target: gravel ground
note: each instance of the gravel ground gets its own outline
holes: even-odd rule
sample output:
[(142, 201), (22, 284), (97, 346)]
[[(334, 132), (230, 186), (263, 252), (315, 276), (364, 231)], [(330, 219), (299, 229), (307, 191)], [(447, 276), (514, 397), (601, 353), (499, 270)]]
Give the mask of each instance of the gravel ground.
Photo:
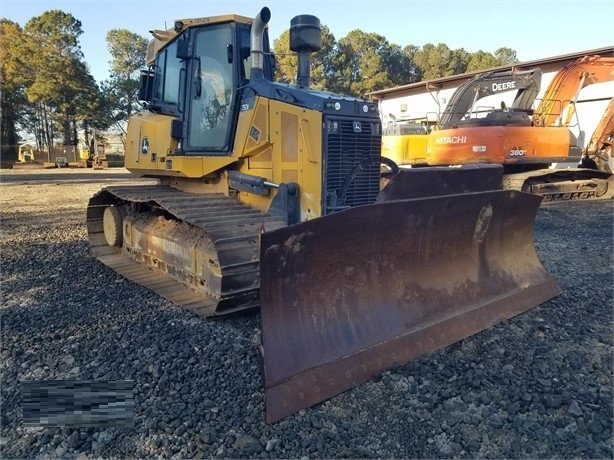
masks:
[[(130, 179), (119, 171), (2, 171), (0, 178), (2, 319), (0, 453), (3, 458), (302, 458), (613, 458), (613, 223), (611, 202), (559, 203), (541, 207), (536, 224), (536, 240), (540, 259), (565, 290), (563, 294), (550, 302), (449, 347), (384, 373), (377, 379), (273, 425), (264, 422), (264, 397), (256, 350), (260, 334), (258, 313), (211, 321), (198, 318), (115, 274), (94, 259), (86, 240), (85, 211), (88, 198), (103, 186)], [(49, 379), (134, 380), (134, 427), (24, 428), (20, 381)]]

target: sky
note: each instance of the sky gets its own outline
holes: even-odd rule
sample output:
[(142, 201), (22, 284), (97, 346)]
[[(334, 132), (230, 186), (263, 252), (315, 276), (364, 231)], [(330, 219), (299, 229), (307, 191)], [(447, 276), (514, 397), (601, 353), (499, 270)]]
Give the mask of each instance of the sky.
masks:
[(291, 18), (300, 14), (311, 14), (320, 18), (321, 23), (326, 25), (338, 40), (354, 29), (381, 34), (390, 42), (401, 46), (445, 43), (451, 49), (462, 48), (469, 52), (483, 51), (494, 53), (498, 48), (505, 47), (515, 50), (521, 62), (612, 46), (614, 51), (614, 0), (397, 0), (312, 0), (305, 2), (286, 0), (241, 0), (235, 1), (193, 0), (0, 0), (0, 17), (9, 19), (23, 26), (32, 18), (52, 9), (58, 9), (71, 14), (82, 23), (81, 48), (93, 76), (99, 82), (107, 78), (110, 56), (107, 49), (106, 35), (109, 30), (117, 28), (127, 29), (149, 39), (149, 30), (171, 27), (175, 19), (231, 14), (254, 17), (264, 5), (270, 8), (269, 36), (273, 40), (289, 27)]

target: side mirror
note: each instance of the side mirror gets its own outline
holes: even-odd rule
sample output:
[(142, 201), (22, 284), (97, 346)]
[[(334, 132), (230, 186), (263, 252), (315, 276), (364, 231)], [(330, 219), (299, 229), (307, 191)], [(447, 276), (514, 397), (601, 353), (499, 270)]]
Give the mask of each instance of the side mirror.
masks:
[(183, 60), (187, 59), (189, 56), (189, 44), (188, 40), (184, 39), (179, 39), (177, 42), (176, 54), (176, 58)]
[(139, 101), (143, 101), (150, 102), (152, 99), (154, 83), (154, 73), (152, 68), (145, 70), (141, 70), (140, 75), (140, 84), (139, 91), (138, 95)]

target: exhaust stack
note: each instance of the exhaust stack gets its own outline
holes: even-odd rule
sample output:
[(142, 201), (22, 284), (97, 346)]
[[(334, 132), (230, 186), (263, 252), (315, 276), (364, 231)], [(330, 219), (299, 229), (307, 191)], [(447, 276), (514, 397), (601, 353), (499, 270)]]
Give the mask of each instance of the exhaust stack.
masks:
[(251, 31), (250, 40), (251, 55), (252, 61), (251, 78), (256, 79), (263, 78), (264, 56), (264, 42), (263, 38), (264, 34), (264, 30), (271, 17), (271, 13), (269, 7), (263, 7), (254, 20)]
[(290, 35), (290, 50), (298, 53), (297, 85), (301, 87), (309, 87), (310, 83), (310, 70), (311, 64), (310, 53), (319, 51), (322, 45), (320, 20), (316, 17), (311, 15), (300, 15), (295, 17), (291, 20)]

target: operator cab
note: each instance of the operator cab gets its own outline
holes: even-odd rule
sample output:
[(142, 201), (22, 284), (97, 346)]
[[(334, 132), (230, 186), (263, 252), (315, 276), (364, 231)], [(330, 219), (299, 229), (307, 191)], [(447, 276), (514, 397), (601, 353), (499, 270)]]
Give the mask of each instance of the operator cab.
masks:
[[(140, 99), (146, 102), (149, 111), (177, 117), (172, 126), (172, 137), (180, 139), (179, 150), (182, 155), (218, 155), (231, 152), (235, 129), (239, 112), (238, 91), (249, 82), (251, 69), (250, 40), (251, 23), (238, 22), (244, 19), (233, 15), (231, 20), (226, 17), (203, 18), (192, 20), (176, 21), (174, 30), (179, 32), (155, 53), (155, 57), (148, 70), (142, 71)], [(273, 58), (269, 51), (269, 42), (265, 29), (264, 38), (264, 58), (263, 77), (272, 81), (273, 67)], [(154, 32), (154, 38), (164, 38), (163, 34)]]

